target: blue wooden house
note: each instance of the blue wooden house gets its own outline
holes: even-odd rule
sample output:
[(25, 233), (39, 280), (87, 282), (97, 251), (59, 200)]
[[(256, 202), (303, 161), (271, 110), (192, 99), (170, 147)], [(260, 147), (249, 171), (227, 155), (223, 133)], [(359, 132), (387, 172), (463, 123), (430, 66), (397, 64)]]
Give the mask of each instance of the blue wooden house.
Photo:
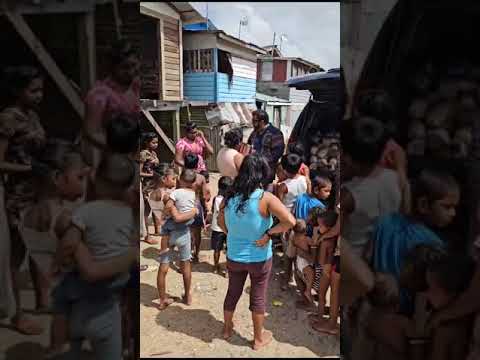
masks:
[(255, 103), (257, 64), (257, 55), (267, 53), (264, 49), (231, 36), (219, 30), (207, 30), (201, 29), (189, 30), (184, 28), (183, 39), (183, 61), (184, 97), (186, 101), (193, 102), (222, 103)]

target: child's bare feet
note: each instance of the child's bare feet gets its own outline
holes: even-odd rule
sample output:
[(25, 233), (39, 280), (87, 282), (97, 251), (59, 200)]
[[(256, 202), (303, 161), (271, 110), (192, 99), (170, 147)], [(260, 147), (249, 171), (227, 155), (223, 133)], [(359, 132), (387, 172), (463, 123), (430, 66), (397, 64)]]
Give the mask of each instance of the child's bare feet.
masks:
[(262, 340), (260, 341), (254, 340), (253, 343), (253, 350), (259, 350), (269, 344), (272, 340), (273, 339), (272, 332), (268, 330), (264, 330), (262, 334)]
[(151, 245), (154, 245), (158, 244), (158, 241), (154, 239), (150, 236), (149, 235), (144, 238), (144, 240), (145, 242)]
[(167, 298), (163, 300), (159, 299), (158, 298), (158, 303), (156, 302), (154, 302), (154, 305), (160, 310), (164, 310), (170, 305), (175, 302), (173, 298)]
[(182, 298), (185, 305), (190, 306), (192, 303), (192, 295), (190, 294), (186, 295), (185, 294)]
[(305, 290), (304, 295), (305, 299), (311, 304), (315, 303), (313, 302), (313, 298), (311, 292), (312, 291)]
[(233, 330), (234, 326), (233, 322), (229, 323), (225, 323), (223, 329), (223, 338), (226, 340), (230, 338), (233, 334)]
[(17, 331), (24, 335), (37, 335), (42, 334), (44, 330), (38, 323), (22, 314), (21, 316), (14, 320), (12, 324)]

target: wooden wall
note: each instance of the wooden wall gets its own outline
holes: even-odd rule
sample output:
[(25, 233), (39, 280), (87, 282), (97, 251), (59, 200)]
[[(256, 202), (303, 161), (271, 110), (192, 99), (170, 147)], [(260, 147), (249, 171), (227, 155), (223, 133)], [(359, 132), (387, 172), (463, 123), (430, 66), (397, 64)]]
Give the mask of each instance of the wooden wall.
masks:
[[(161, 26), (160, 31), (164, 33), (161, 35), (160, 40), (161, 51), (164, 50), (160, 60), (164, 62), (163, 67), (164, 78), (161, 83), (160, 88), (163, 86), (165, 87), (162, 93), (162, 100), (171, 101), (180, 101), (183, 99), (182, 92), (182, 83), (181, 75), (182, 71), (181, 46), (181, 29), (179, 29), (179, 21), (170, 17), (166, 17), (160, 21)], [(161, 43), (163, 39), (163, 46)]]
[(256, 86), (256, 80), (237, 76), (233, 75), (233, 80), (230, 86), (229, 83), (228, 74), (218, 73), (217, 80), (217, 102), (255, 102)]
[[(215, 72), (209, 72), (207, 73), (184, 73), (184, 96), (186, 100), (197, 101), (202, 101), (215, 102)], [(218, 75), (224, 75), (223, 73)]]
[(287, 65), (287, 60), (274, 60), (273, 63), (273, 70), (272, 81), (277, 82), (282, 82), (286, 81)]

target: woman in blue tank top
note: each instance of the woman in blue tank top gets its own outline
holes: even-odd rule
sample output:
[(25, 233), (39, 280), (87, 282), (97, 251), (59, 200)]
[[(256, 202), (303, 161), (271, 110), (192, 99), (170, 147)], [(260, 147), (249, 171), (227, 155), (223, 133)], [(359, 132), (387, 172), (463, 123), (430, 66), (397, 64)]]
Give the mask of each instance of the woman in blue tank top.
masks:
[[(223, 335), (226, 340), (233, 335), (233, 317), (236, 306), (243, 292), (243, 288), (248, 274), (251, 280), (250, 305), (254, 329), (253, 349), (257, 350), (268, 344), (272, 338), (272, 333), (263, 329), (267, 287), (272, 267), (272, 245), (271, 236), (288, 231), (295, 225), (295, 218), (274, 194), (263, 191), (262, 182), (268, 175), (270, 170), (267, 160), (261, 155), (254, 154), (246, 157), (232, 186), (228, 191), (220, 207), (218, 222), (227, 235), (227, 268), (229, 272), (229, 285), (224, 304), (224, 326)], [(272, 214), (279, 219), (279, 223), (273, 227)]]

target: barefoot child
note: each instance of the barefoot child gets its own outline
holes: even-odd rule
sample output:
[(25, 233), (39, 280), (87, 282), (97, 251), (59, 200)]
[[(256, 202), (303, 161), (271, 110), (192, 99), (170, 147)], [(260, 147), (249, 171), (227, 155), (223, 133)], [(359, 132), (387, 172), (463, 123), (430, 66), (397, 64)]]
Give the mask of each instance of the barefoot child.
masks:
[(224, 276), (226, 275), (225, 271), (220, 269), (219, 260), (221, 251), (222, 251), (226, 242), (226, 235), (218, 224), (217, 218), (219, 213), (220, 207), (225, 195), (227, 190), (231, 187), (233, 183), (233, 179), (229, 177), (223, 176), (218, 180), (218, 194), (213, 200), (213, 210), (211, 230), (212, 230), (211, 239), (211, 246), (214, 251), (214, 273), (222, 274)]
[[(276, 195), (279, 199), (287, 208), (292, 214), (298, 197), (307, 192), (307, 179), (303, 175), (298, 174), (302, 161), (301, 157), (295, 154), (286, 154), (281, 159), (281, 167), (285, 175), (286, 179), (276, 186)], [(293, 247), (290, 240), (290, 232), (282, 234), (282, 243), (286, 261), (286, 271), (285, 286), (288, 286), (288, 282), (291, 281), (292, 267), (295, 256)]]
[[(179, 180), (179, 187), (171, 193), (167, 201), (166, 206), (170, 201), (177, 208), (180, 213), (187, 213), (195, 209), (196, 194), (193, 188), (197, 175), (193, 170), (185, 169), (182, 173)], [(159, 254), (160, 256), (169, 252), (169, 244), (172, 233), (188, 228), (193, 222), (192, 219), (185, 223), (176, 223), (167, 210), (165, 214), (168, 217), (161, 230), (161, 248)]]
[[(89, 173), (89, 169), (86, 165), (80, 152), (71, 144), (58, 140), (49, 140), (42, 152), (36, 158), (49, 170), (42, 176), (37, 178), (39, 187), (42, 191), (39, 195), (39, 201), (24, 214), (24, 220), (22, 230), (22, 236), (33, 259), (50, 284), (54, 285), (59, 279), (54, 274), (54, 260), (59, 238), (63, 235), (66, 225), (66, 219), (70, 218), (71, 212), (66, 205), (67, 201), (73, 202), (82, 197), (84, 192), (84, 182)], [(51, 332), (50, 347), (47, 353), (48, 357), (55, 356), (66, 351), (65, 346), (68, 340), (68, 331), (66, 318), (60, 314), (54, 313), (51, 325)]]
[[(306, 236), (295, 236), (294, 241), (295, 246), (298, 248), (298, 253), (296, 259), (296, 267), (298, 271), (302, 273), (305, 280), (306, 289), (304, 293), (305, 298), (311, 303), (313, 303), (312, 293), (311, 292), (312, 288), (319, 292), (319, 282), (322, 275), (322, 264), (318, 260), (320, 256), (318, 249), (310, 234), (306, 234)], [(320, 208), (314, 208), (311, 213), (311, 218), (316, 219), (312, 225), (316, 224), (316, 226), (313, 228), (321, 234), (327, 233), (336, 223), (338, 215), (335, 211), (325, 211)], [(319, 293), (319, 302), (325, 302), (326, 290), (323, 294)], [(333, 259), (333, 256), (331, 256), (330, 263)]]
[(176, 178), (174, 170), (169, 163), (162, 163), (152, 167), (153, 176), (152, 181), (152, 191), (149, 196), (148, 202), (153, 213), (163, 224), (164, 220), (163, 213), (165, 207), (165, 203), (167, 202), (170, 195), (175, 189), (176, 183)]
[(124, 194), (135, 178), (136, 166), (128, 157), (118, 154), (106, 154), (99, 165), (95, 178), (95, 193), (97, 200), (86, 203), (72, 213), (71, 223), (60, 242), (62, 247), (67, 243), (72, 244), (74, 250), (73, 257), (74, 263), (72, 268), (71, 258), (66, 258), (63, 252), (59, 253), (58, 262), (63, 265), (65, 276), (53, 291), (55, 311), (68, 315), (73, 357), (80, 355), (82, 339), (87, 339), (91, 342), (96, 358), (112, 360), (121, 358), (122, 346), (120, 299), (121, 292), (128, 282), (130, 268), (133, 262), (138, 261), (138, 229), (135, 225), (134, 214), (130, 205), (125, 200)]

